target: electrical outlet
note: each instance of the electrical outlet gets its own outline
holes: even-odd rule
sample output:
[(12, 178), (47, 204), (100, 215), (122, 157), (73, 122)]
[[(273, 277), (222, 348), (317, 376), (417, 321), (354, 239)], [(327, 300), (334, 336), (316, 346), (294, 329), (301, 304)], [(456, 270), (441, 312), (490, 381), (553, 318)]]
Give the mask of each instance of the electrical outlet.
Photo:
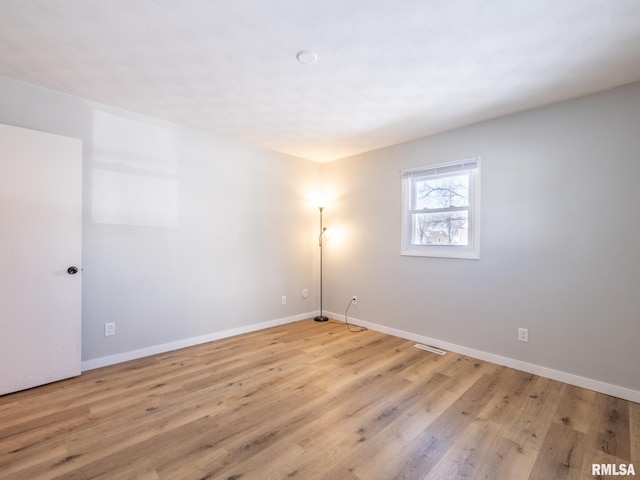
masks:
[(352, 295), (352, 305), (358, 305), (358, 298), (355, 294), (353, 297)]
[(281, 297), (281, 305), (286, 305), (287, 301), (287, 299), (285, 295), (284, 295), (282, 296)]
[(105, 323), (104, 326), (104, 335), (107, 336), (111, 336), (115, 335), (115, 323), (111, 322), (112, 323)]
[(528, 342), (528, 329), (524, 328), (518, 328), (518, 340), (522, 342)]

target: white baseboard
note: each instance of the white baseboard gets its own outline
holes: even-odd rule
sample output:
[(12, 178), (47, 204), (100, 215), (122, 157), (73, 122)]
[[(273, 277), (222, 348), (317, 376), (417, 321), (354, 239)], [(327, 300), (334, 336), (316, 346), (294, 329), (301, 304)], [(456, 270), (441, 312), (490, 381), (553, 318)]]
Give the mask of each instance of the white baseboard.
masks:
[[(409, 332), (349, 317), (349, 323), (391, 335), (429, 345), (500, 365), (505, 366), (551, 379), (616, 397), (640, 404), (640, 391), (633, 390), (628, 388), (619, 386), (530, 363), (470, 348)], [(324, 313), (331, 318), (343, 322), (344, 315), (331, 312)]]
[[(466, 347), (398, 329), (350, 317), (349, 322), (372, 330), (429, 345), (439, 348), (544, 377), (634, 402), (640, 403), (640, 391), (634, 390), (538, 365)], [(98, 358), (82, 361), (82, 371), (86, 371), (148, 356), (158, 354), (234, 336), (310, 318), (319, 315), (317, 311), (249, 325), (167, 343)], [(331, 318), (342, 321), (343, 315), (332, 312), (323, 312)]]
[(81, 365), (82, 371), (86, 371), (123, 362), (201, 344), (217, 340), (272, 327), (310, 318), (318, 314), (315, 312), (309, 312), (288, 317), (244, 326), (212, 333), (200, 336), (183, 339), (163, 344), (148, 347), (136, 350), (83, 361)]

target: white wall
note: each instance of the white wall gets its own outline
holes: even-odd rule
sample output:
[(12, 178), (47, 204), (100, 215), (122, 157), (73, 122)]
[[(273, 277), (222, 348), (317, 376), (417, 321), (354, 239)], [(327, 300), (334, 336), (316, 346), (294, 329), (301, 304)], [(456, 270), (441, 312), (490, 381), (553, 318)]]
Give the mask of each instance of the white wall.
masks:
[[(308, 195), (315, 190), (320, 164), (263, 150), (223, 138), (0, 78), (0, 122), (82, 139), (84, 176), (83, 279), (82, 351), (85, 364), (101, 358), (127, 358), (124, 352), (150, 352), (157, 346), (243, 328), (260, 323), (309, 316), (318, 308), (315, 251), (317, 213)], [(104, 322), (116, 322), (116, 336), (104, 337)], [(306, 287), (311, 293), (306, 301), (299, 293)], [(287, 305), (281, 306), (281, 295), (287, 295)]]
[[(611, 91), (483, 123), (324, 165), (326, 187), (333, 191), (334, 199), (325, 212), (326, 224), (337, 230), (326, 249), (326, 309), (342, 314), (351, 295), (359, 295), (359, 307), (349, 309), (351, 317), (480, 351), (634, 390), (640, 391), (640, 224), (639, 203), (640, 156), (640, 83)], [(401, 169), (456, 160), (477, 155), (482, 158), (482, 225), (480, 261), (400, 256), (400, 227)], [(517, 327), (529, 328), (530, 343), (517, 342)]]

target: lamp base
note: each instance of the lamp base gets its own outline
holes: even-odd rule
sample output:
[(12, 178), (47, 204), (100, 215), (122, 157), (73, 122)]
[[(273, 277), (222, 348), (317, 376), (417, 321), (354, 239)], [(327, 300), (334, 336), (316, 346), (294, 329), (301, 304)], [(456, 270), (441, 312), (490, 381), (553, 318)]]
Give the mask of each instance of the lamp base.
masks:
[(327, 316), (319, 315), (321, 316), (316, 316), (314, 319), (314, 321), (319, 322), (327, 322), (329, 320)]

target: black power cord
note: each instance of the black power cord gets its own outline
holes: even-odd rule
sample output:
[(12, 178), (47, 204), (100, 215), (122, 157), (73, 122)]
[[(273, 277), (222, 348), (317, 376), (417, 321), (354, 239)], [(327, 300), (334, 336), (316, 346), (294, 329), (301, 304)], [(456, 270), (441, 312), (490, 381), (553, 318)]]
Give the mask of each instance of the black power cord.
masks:
[(349, 303), (346, 308), (345, 313), (345, 323), (349, 331), (355, 333), (364, 331), (369, 330), (365, 327), (359, 326), (354, 326), (358, 328), (357, 329), (353, 329), (351, 324), (349, 324), (347, 315), (348, 311), (352, 304), (353, 304), (354, 300), (355, 299), (351, 298)]

